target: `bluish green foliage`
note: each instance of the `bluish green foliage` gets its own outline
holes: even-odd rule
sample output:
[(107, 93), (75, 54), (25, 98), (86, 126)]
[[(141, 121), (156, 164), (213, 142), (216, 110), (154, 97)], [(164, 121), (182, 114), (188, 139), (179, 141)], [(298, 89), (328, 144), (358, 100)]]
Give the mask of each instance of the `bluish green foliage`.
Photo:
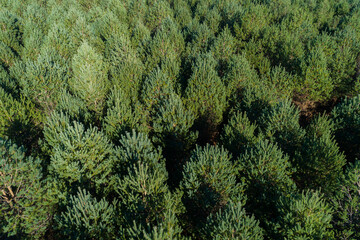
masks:
[(93, 238), (104, 239), (108, 239), (114, 236), (115, 229), (114, 220), (116, 212), (113, 204), (109, 204), (104, 198), (98, 201), (88, 192), (85, 190), (79, 189), (77, 195), (71, 195), (69, 203), (64, 212), (56, 219), (58, 227), (64, 236), (66, 236), (71, 239), (89, 239)]
[(298, 195), (286, 197), (281, 200), (279, 206), (281, 217), (279, 223), (279, 233), (286, 239), (334, 239), (331, 222), (332, 216), (332, 211), (329, 205), (325, 201), (320, 193), (308, 191)]
[(220, 209), (218, 213), (210, 215), (207, 220), (206, 225), (204, 229), (204, 238), (211, 239), (234, 239), (239, 240), (252, 239), (256, 240), (259, 239), (263, 239), (263, 230), (259, 226), (259, 222), (255, 220), (254, 216), (247, 216), (245, 210), (240, 202), (229, 202), (226, 207), (222, 210)]

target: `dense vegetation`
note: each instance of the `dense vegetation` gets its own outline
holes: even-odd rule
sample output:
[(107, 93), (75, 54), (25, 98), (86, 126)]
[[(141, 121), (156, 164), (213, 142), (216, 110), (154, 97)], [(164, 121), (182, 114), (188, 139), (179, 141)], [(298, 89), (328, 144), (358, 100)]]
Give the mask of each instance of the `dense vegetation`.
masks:
[(355, 0), (65, 0), (0, 0), (0, 239), (348, 239), (360, 239), (360, 2)]

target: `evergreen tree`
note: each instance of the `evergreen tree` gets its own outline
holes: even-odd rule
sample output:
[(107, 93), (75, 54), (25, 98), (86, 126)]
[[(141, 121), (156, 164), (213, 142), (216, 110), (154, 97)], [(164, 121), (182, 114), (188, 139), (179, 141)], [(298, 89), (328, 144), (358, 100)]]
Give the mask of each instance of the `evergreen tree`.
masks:
[(256, 144), (258, 140), (257, 133), (258, 129), (256, 124), (251, 123), (247, 116), (246, 112), (240, 113), (242, 112), (235, 112), (231, 117), (228, 123), (224, 127), (222, 135), (220, 137), (222, 143), (225, 147), (227, 149), (233, 154), (234, 158), (238, 157), (240, 154), (244, 153), (247, 148), (252, 147)]
[[(130, 238), (136, 236), (139, 238), (145, 238), (144, 235), (157, 234), (151, 231), (156, 227), (162, 229), (162, 233), (170, 239), (177, 238), (182, 231), (178, 224), (176, 216), (182, 212), (181, 202), (180, 201), (181, 197), (180, 193), (171, 193), (166, 183), (168, 177), (164, 160), (161, 154), (161, 149), (156, 149), (145, 134), (138, 134), (134, 131), (123, 136), (120, 143), (121, 145), (116, 152), (117, 157), (114, 166), (117, 173), (113, 179), (114, 188), (119, 198), (119, 207), (125, 218), (120, 223), (126, 226), (133, 227), (134, 221), (137, 227), (139, 225), (143, 230), (132, 232), (127, 231), (126, 236)], [(147, 228), (149, 224), (150, 229)]]
[(200, 134), (204, 136), (213, 134), (212, 132), (219, 125), (223, 118), (222, 116), (227, 104), (226, 99), (226, 88), (215, 70), (216, 62), (210, 53), (206, 55), (202, 55), (198, 57), (193, 68), (193, 72), (189, 80), (188, 85), (185, 91), (185, 104), (195, 115), (203, 129)]
[(91, 239), (95, 238), (100, 239), (109, 239), (114, 237), (115, 233), (115, 224), (116, 211), (114, 205), (107, 202), (104, 198), (99, 201), (95, 198), (88, 192), (79, 188), (77, 195), (71, 195), (69, 203), (66, 207), (66, 211), (62, 212), (61, 215), (56, 218), (57, 226), (63, 235), (70, 239)]
[(236, 176), (237, 170), (230, 161), (231, 155), (223, 148), (208, 145), (204, 147), (198, 147), (193, 151), (188, 163), (184, 166), (183, 173), (183, 179), (180, 184), (180, 189), (184, 192), (183, 201), (186, 208), (188, 220), (195, 229), (192, 230), (195, 235), (205, 223), (206, 219), (211, 213), (215, 213), (220, 209), (221, 209), (231, 200), (244, 202), (245, 199), (243, 193), (244, 185), (241, 183), (237, 183)]
[(279, 102), (268, 111), (264, 112), (264, 113), (259, 122), (259, 125), (262, 127), (264, 136), (270, 139), (271, 141), (276, 142), (285, 153), (289, 154), (290, 157), (294, 157), (296, 151), (300, 148), (305, 134), (305, 130), (300, 127), (299, 122), (300, 111), (292, 104), (290, 100), (287, 100)]
[(26, 61), (24, 68), (25, 73), (18, 80), (19, 84), (22, 88), (22, 93), (30, 99), (36, 104), (40, 106), (46, 113), (50, 113), (56, 106), (59, 96), (60, 90), (66, 88), (68, 78), (69, 78), (68, 70), (69, 68), (60, 56), (55, 52), (44, 50), (39, 54), (37, 61)]
[(334, 88), (334, 85), (327, 68), (327, 60), (323, 50), (320, 48), (314, 48), (310, 53), (307, 60), (303, 70), (305, 79), (304, 84), (306, 90), (311, 100), (327, 100), (331, 95)]
[(360, 94), (352, 98), (346, 98), (333, 109), (332, 114), (333, 118), (335, 122), (335, 137), (341, 148), (345, 153), (349, 160), (360, 159), (360, 144), (358, 140), (360, 137)]
[(49, 169), (54, 179), (58, 178), (59, 186), (65, 184), (66, 189), (80, 184), (84, 187), (96, 190), (102, 192), (109, 184), (107, 178), (112, 169), (113, 155), (113, 146), (104, 134), (95, 127), (87, 129), (80, 123), (75, 121), (71, 124), (69, 119), (64, 114), (53, 114), (49, 119), (44, 129), (45, 141), (50, 146), (51, 158)]
[(314, 192), (308, 191), (298, 195), (284, 198), (280, 201), (279, 208), (281, 215), (279, 223), (279, 232), (284, 239), (333, 239), (333, 232), (331, 223), (332, 215), (332, 211), (328, 204), (324, 200), (319, 192)]
[(252, 239), (256, 240), (259, 239), (263, 239), (263, 230), (259, 227), (259, 223), (252, 215), (251, 217), (247, 216), (245, 210), (240, 202), (229, 202), (223, 211), (221, 208), (218, 213), (210, 215), (207, 220), (206, 225), (204, 229), (204, 238), (211, 239), (234, 239), (239, 240)]
[(104, 105), (105, 101), (105, 97), (107, 93), (108, 89), (108, 81), (107, 77), (106, 66), (101, 55), (97, 54), (93, 48), (85, 41), (80, 47), (77, 52), (72, 61), (73, 77), (69, 82), (70, 89), (73, 93), (85, 102), (89, 110), (94, 111), (98, 116), (101, 115)]
[(255, 146), (247, 151), (238, 158), (237, 163), (239, 167), (239, 176), (245, 179), (246, 186), (246, 190), (245, 192), (248, 197), (246, 208), (260, 220), (261, 224), (265, 229), (267, 234), (271, 236), (274, 228), (275, 221), (279, 215), (278, 209), (276, 205), (280, 198), (296, 190), (296, 187), (291, 178), (292, 171), (288, 156), (283, 154), (283, 153), (276, 144), (273, 144), (266, 140), (263, 140), (258, 142)]
[(142, 132), (148, 132), (149, 130), (146, 124), (146, 118), (142, 114), (141, 109), (142, 105), (136, 104), (133, 108), (133, 104), (131, 104), (131, 99), (127, 97), (127, 96), (122, 89), (118, 87), (114, 87), (111, 91), (109, 97), (107, 101), (107, 114), (104, 120), (103, 126), (105, 131), (109, 137), (113, 140), (117, 141), (121, 139), (121, 135), (128, 131), (135, 129)]
[(360, 231), (359, 227), (360, 217), (359, 205), (360, 199), (359, 185), (360, 167), (360, 162), (356, 161), (354, 164), (350, 164), (347, 169), (345, 173), (338, 181), (338, 187), (331, 200), (334, 205), (334, 214), (333, 223), (337, 239), (356, 239), (360, 237)]
[(333, 137), (334, 124), (329, 118), (323, 115), (319, 115), (309, 126), (305, 137), (302, 144), (302, 147), (296, 158), (298, 162), (296, 166), (297, 170), (296, 177), (299, 185), (303, 188), (321, 189), (324, 193), (328, 193), (334, 190), (337, 179), (342, 173), (342, 169), (346, 162), (345, 156), (340, 151), (338, 146)]
[(26, 157), (24, 148), (18, 147), (10, 141), (0, 139), (0, 229), (0, 237), (5, 238), (13, 236), (18, 239), (37, 239), (43, 237), (51, 222), (52, 214), (52, 202), (47, 193), (46, 184), (43, 180), (42, 171), (39, 159), (35, 159), (31, 157)]

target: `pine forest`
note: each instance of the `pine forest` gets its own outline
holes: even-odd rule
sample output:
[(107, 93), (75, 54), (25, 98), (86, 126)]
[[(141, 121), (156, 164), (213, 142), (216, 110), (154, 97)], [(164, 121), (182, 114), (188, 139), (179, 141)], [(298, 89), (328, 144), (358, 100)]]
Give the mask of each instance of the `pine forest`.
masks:
[(233, 240), (360, 240), (360, 0), (0, 0), (0, 239), (79, 240)]

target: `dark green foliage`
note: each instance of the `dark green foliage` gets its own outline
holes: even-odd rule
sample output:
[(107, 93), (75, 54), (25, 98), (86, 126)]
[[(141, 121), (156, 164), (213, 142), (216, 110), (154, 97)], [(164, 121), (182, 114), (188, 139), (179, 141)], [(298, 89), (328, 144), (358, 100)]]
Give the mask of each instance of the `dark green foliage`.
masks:
[(251, 217), (247, 216), (242, 204), (239, 202), (229, 202), (223, 211), (221, 208), (218, 213), (209, 216), (207, 220), (206, 226), (204, 230), (204, 238), (211, 239), (234, 239), (239, 240), (252, 239), (256, 240), (259, 239), (263, 239), (263, 230), (259, 226), (258, 222), (252, 215)]
[(25, 157), (25, 153), (24, 149), (18, 147), (10, 141), (0, 139), (0, 228), (0, 238), (6, 238), (12, 236), (19, 239), (32, 238), (36, 239), (42, 237), (45, 233), (51, 221), (52, 213), (52, 204), (47, 194), (46, 184), (43, 180), (41, 170), (40, 159), (35, 159), (31, 157)]
[(246, 112), (240, 113), (242, 112), (238, 112), (233, 114), (228, 123), (224, 127), (223, 132), (220, 138), (222, 143), (225, 147), (227, 149), (232, 153), (235, 158), (242, 154), (246, 149), (255, 145), (259, 138), (256, 135), (257, 129), (257, 125), (251, 123), (246, 114)]
[(320, 193), (308, 191), (301, 194), (291, 196), (284, 198), (280, 201), (279, 206), (281, 217), (279, 223), (279, 233), (286, 239), (334, 239), (331, 222), (332, 216), (332, 211), (329, 205), (325, 201)]
[(188, 163), (184, 166), (183, 175), (183, 179), (180, 184), (180, 188), (184, 193), (183, 201), (186, 208), (189, 219), (193, 225), (200, 227), (211, 213), (215, 213), (226, 205), (231, 200), (244, 202), (243, 190), (245, 185), (237, 182), (236, 177), (237, 169), (230, 160), (231, 156), (224, 148), (207, 145), (204, 147), (198, 147), (193, 151)]
[[(0, 173), (11, 174), (12, 169), (21, 169), (10, 187), (27, 196), (16, 200), (22, 209), (10, 210), (9, 194), (0, 193), (0, 238), (22, 239), (237, 239), (357, 239), (357, 163), (344, 173), (344, 165), (360, 160), (360, 103), (360, 3), (356, 0), (245, 0), (0, 0), (0, 138), (7, 140), (4, 148), (22, 152), (19, 161), (6, 160), (9, 168), (0, 167)], [(330, 221), (330, 209), (334, 209), (334, 219)], [(25, 148), (19, 150), (7, 141)], [(320, 193), (327, 197), (325, 204)], [(11, 215), (11, 222), (3, 219)]]
[(286, 196), (295, 190), (295, 185), (290, 177), (291, 177), (292, 171), (288, 156), (283, 154), (276, 144), (273, 144), (266, 140), (260, 140), (254, 147), (247, 151), (238, 158), (237, 163), (239, 167), (239, 176), (244, 178), (246, 183), (246, 190), (245, 192), (248, 197), (247, 206), (248, 211), (254, 214), (260, 220), (266, 231), (270, 234), (272, 225), (274, 224), (274, 220), (278, 217), (278, 209), (276, 208), (276, 204), (282, 196)]
[(321, 189), (324, 193), (328, 193), (334, 189), (337, 179), (342, 173), (342, 169), (346, 162), (345, 156), (341, 153), (337, 144), (334, 139), (333, 134), (334, 124), (328, 117), (319, 115), (309, 126), (300, 151), (296, 157), (298, 162), (297, 169), (296, 178), (301, 188)]
[(333, 109), (332, 114), (335, 124), (335, 136), (341, 148), (345, 153), (350, 160), (354, 160), (356, 158), (360, 159), (360, 105), (360, 95), (350, 98), (345, 99)]
[(18, 101), (9, 94), (4, 91), (4, 89), (0, 88), (0, 138), (8, 137), (16, 143), (25, 145), (29, 150), (35, 146), (39, 136), (40, 124), (44, 118), (40, 111), (37, 110), (34, 105), (27, 99), (23, 97)]
[(330, 97), (334, 88), (334, 84), (329, 73), (327, 66), (327, 62), (325, 54), (322, 48), (314, 48), (310, 53), (304, 67), (304, 76), (305, 78), (304, 83), (305, 91), (308, 95), (311, 100), (322, 100), (326, 99)]
[(278, 143), (282, 150), (286, 153), (293, 157), (295, 153), (301, 146), (303, 138), (305, 134), (305, 130), (300, 127), (299, 122), (299, 110), (288, 100), (284, 100), (286, 101), (281, 101), (274, 106), (268, 111), (264, 113), (260, 121), (259, 120), (259, 125), (262, 127), (264, 136), (274, 142)]
[(114, 220), (115, 214), (116, 214), (114, 205), (109, 203), (104, 199), (97, 201), (88, 191), (79, 189), (77, 195), (71, 195), (69, 203), (64, 212), (56, 219), (58, 227), (64, 236), (70, 239), (90, 239), (94, 238), (101, 239), (110, 239), (114, 234), (115, 229)]
[[(133, 221), (145, 228), (148, 224), (152, 227), (158, 226), (165, 235), (171, 239), (179, 235), (181, 231), (178, 225), (176, 216), (181, 212), (181, 197), (180, 193), (171, 193), (166, 183), (168, 177), (163, 158), (162, 158), (160, 149), (156, 149), (145, 134), (138, 134), (133, 131), (132, 134), (128, 133), (120, 140), (121, 147), (117, 149), (117, 158), (115, 166), (119, 174), (114, 177), (114, 187), (120, 201), (119, 207), (124, 216), (124, 220), (127, 225), (133, 225)], [(143, 234), (141, 231), (135, 235)], [(130, 231), (130, 236), (134, 235)], [(150, 234), (147, 230), (145, 233)]]
[(338, 184), (339, 188), (332, 199), (335, 209), (333, 221), (335, 229), (336, 237), (338, 239), (355, 239), (359, 238), (360, 231), (359, 227), (360, 219), (359, 203), (360, 203), (359, 181), (360, 173), (360, 162), (356, 161), (355, 163), (348, 166), (347, 170), (343, 177), (339, 178)]

